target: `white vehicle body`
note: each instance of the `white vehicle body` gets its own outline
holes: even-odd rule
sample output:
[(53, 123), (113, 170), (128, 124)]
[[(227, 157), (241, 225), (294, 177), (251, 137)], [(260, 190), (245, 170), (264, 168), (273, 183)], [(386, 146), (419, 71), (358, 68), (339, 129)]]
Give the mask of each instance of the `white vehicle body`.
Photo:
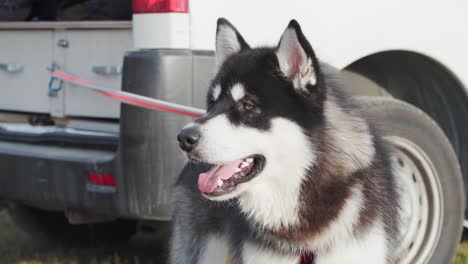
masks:
[[(0, 64), (21, 65), (24, 70), (20, 74), (11, 73), (4, 69), (0, 71), (0, 80), (4, 85), (4, 97), (0, 101), (0, 109), (32, 112), (49, 113), (54, 116), (81, 116), (119, 118), (119, 104), (94, 96), (91, 92), (66, 89), (63, 95), (51, 99), (45, 91), (50, 74), (44, 70), (54, 62), (63, 70), (108, 87), (119, 89), (120, 78), (114, 73), (94, 73), (93, 67), (111, 67), (118, 70), (121, 66), (119, 62), (125, 51), (134, 49), (186, 49), (196, 51), (214, 51), (215, 22), (218, 17), (226, 17), (236, 25), (251, 45), (275, 45), (283, 27), (293, 18), (301, 22), (305, 34), (322, 60), (340, 69), (345, 69), (354, 62), (373, 55), (391, 51), (402, 51), (427, 57), (439, 64), (457, 80), (464, 91), (468, 85), (468, 62), (464, 56), (468, 41), (468, 32), (463, 30), (463, 25), (468, 25), (468, 3), (463, 1), (408, 1), (377, 2), (368, 0), (352, 1), (306, 1), (294, 0), (286, 2), (261, 0), (253, 1), (242, 0), (238, 1), (190, 0), (188, 13), (162, 13), (134, 14), (133, 23), (121, 22), (40, 22), (0, 23)], [(75, 102), (86, 98), (90, 104), (85, 108)], [(66, 48), (59, 47), (58, 42), (65, 39), (70, 45)], [(35, 47), (34, 52), (25, 52), (33, 43)], [(17, 43), (14, 50), (11, 43)], [(251, 20), (257, 21), (252, 26)]]
[[(463, 25), (468, 25), (468, 1), (409, 1), (399, 0), (387, 2), (379, 2), (368, 0), (346, 1), (333, 0), (329, 1), (312, 1), (296, 0), (286, 1), (250, 0), (228, 1), (204, 0), (191, 0), (189, 14), (134, 14), (135, 48), (185, 48), (195, 50), (214, 50), (215, 25), (218, 17), (225, 17), (237, 26), (251, 45), (275, 45), (284, 26), (293, 18), (301, 23), (305, 34), (311, 41), (319, 57), (338, 68), (342, 69), (354, 62), (367, 56), (381, 52), (399, 50), (413, 52), (429, 57), (443, 65), (457, 77), (466, 87), (468, 82), (468, 61), (464, 55), (468, 46), (468, 31), (463, 30)], [(171, 41), (167, 42), (167, 35), (172, 35)], [(190, 38), (187, 42), (186, 35), (190, 33)], [(168, 27), (172, 29), (171, 33), (167, 32)], [(252, 20), (256, 21), (252, 27)]]

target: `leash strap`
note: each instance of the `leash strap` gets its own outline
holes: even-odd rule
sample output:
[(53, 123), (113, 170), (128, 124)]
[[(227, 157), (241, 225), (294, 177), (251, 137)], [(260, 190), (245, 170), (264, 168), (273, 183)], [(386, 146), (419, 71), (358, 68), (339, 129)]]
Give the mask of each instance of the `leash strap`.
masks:
[[(174, 113), (197, 118), (203, 116), (206, 112), (205, 110), (188, 106), (178, 104), (156, 99), (122, 91), (97, 86), (88, 81), (59, 70), (52, 70), (52, 76), (49, 85), (49, 92), (58, 92), (61, 88), (61, 81), (65, 82), (97, 92), (102, 95), (124, 103), (150, 109)], [(54, 87), (53, 85), (56, 80), (60, 81), (59, 87)]]

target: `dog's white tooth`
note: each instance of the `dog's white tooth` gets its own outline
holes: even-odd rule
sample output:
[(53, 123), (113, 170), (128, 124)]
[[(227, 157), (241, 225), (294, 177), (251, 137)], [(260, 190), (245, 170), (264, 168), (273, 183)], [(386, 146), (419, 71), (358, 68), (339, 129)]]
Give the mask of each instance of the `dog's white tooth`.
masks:
[(248, 166), (249, 164), (247, 162), (243, 162), (241, 166), (241, 168), (244, 168)]
[(223, 184), (223, 180), (222, 179), (218, 179), (217, 184), (218, 187), (221, 187)]
[(249, 163), (253, 162), (255, 160), (252, 158), (248, 158), (245, 160)]
[(235, 173), (237, 173), (241, 171), (241, 168), (236, 168)]

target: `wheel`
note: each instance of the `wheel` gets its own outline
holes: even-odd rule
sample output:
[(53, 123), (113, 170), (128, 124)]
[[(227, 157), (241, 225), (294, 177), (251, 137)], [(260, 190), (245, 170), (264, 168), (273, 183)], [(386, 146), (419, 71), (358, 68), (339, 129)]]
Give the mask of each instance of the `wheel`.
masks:
[(437, 124), (423, 112), (417, 108), (401, 101), (385, 97), (358, 97), (358, 100), (368, 112), (369, 118), (375, 121), (386, 139), (395, 149), (395, 160), (400, 169), (403, 178), (402, 191), (404, 203), (402, 221), (402, 232), (399, 240), (397, 252), (401, 260), (397, 263), (408, 264), (428, 263), (433, 264), (451, 263), (455, 255), (463, 228), (465, 195), (464, 197), (463, 179), (457, 157), (449, 141)]
[(123, 243), (128, 241), (132, 235), (136, 234), (136, 221), (126, 220), (118, 220), (111, 222), (92, 224), (73, 225), (69, 224), (63, 212), (46, 211), (22, 205), (16, 205), (8, 210), (11, 217), (16, 224), (24, 231), (35, 239), (39, 239), (41, 242), (66, 244), (74, 246), (105, 243)]

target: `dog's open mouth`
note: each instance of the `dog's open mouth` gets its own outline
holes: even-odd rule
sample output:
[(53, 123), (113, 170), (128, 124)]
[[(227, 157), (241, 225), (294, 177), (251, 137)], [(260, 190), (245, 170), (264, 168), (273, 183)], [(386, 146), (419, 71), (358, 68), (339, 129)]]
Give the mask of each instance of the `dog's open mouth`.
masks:
[(213, 166), (208, 172), (200, 174), (198, 180), (198, 187), (200, 191), (209, 196), (219, 196), (230, 193), (236, 189), (237, 185), (251, 180), (263, 170), (265, 163), (265, 158), (260, 155), (255, 155), (228, 163)]

